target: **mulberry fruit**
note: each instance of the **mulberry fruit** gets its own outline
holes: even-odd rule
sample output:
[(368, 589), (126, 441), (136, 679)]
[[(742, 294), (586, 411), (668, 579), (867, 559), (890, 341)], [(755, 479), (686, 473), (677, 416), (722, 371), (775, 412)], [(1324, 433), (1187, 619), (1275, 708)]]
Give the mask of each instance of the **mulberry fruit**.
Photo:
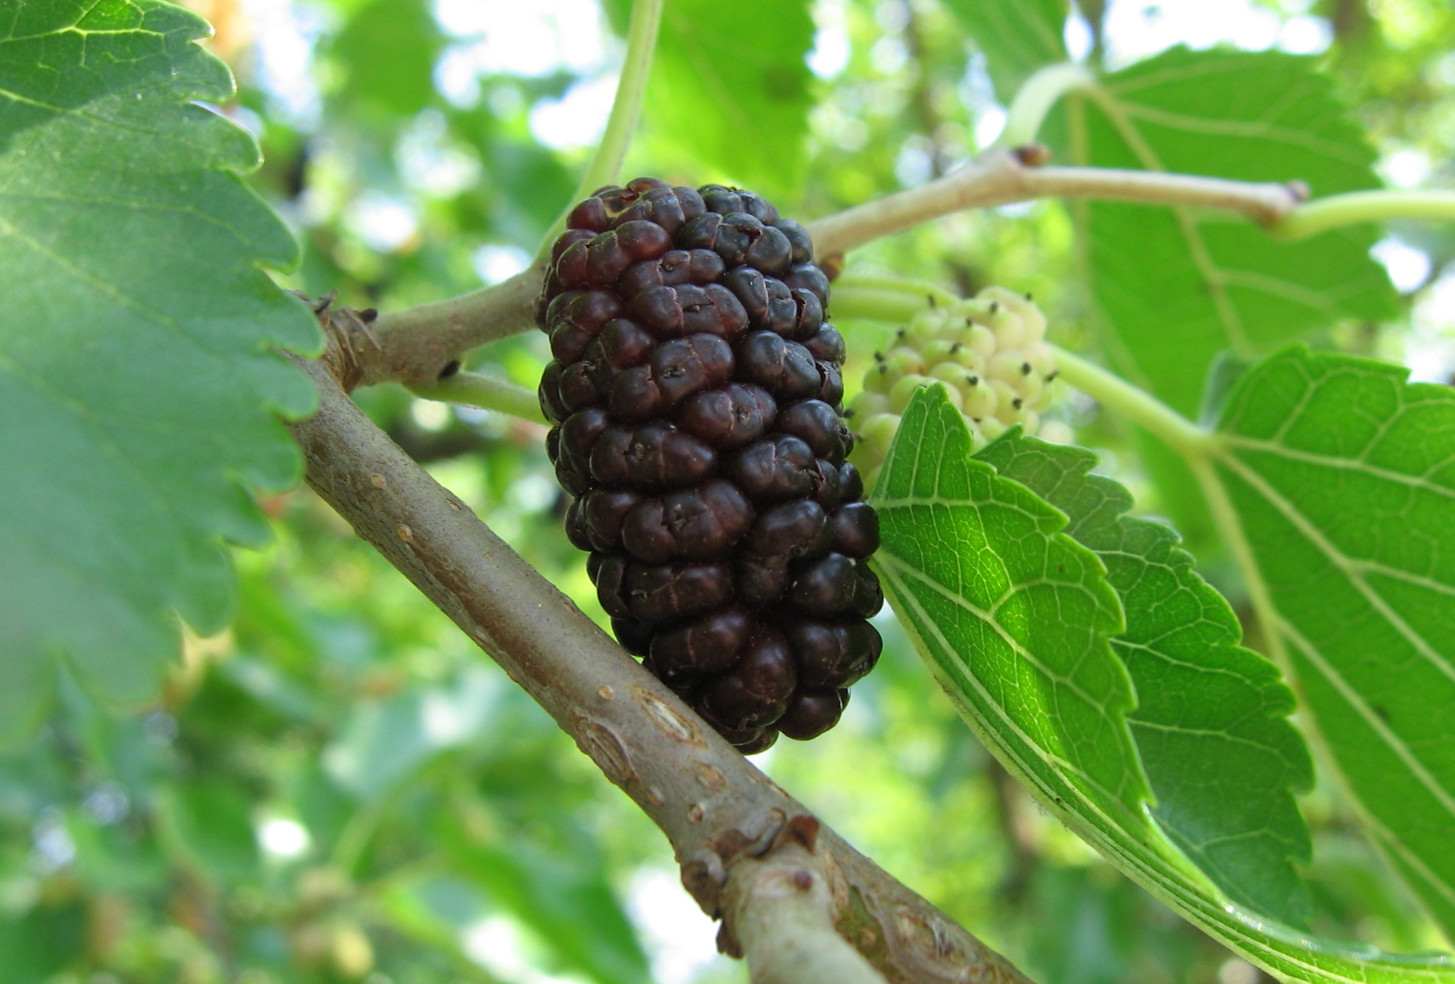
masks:
[(752, 192), (715, 185), (691, 189), (643, 178), (602, 189), (575, 207), (555, 245), (535, 316), (553, 353), (539, 386), (542, 409), (553, 425), (546, 445), (560, 483), (573, 498), (565, 519), (568, 537), (589, 554), (588, 571), (620, 642), (746, 754), (766, 749), (780, 735), (810, 739), (837, 723), (852, 684), (875, 666), (882, 640), (867, 619), (882, 607), (881, 587), (865, 561), (878, 545), (878, 524), (855, 466), (845, 460), (854, 442), (842, 415), (844, 339), (825, 319), (829, 288), (805, 230)]
[(944, 382), (949, 400), (964, 414), (971, 433), (972, 450), (977, 450), (1017, 423), (1028, 433), (1036, 433), (1041, 413), (1048, 407), (1056, 371), (1051, 347), (1044, 342), (1046, 318), (1029, 296), (994, 286), (983, 289), (976, 297), (953, 304), (926, 307), (893, 334), (891, 349), (875, 354), (875, 363), (864, 375), (862, 391), (852, 400), (852, 412), (861, 446), (859, 461), (872, 481), (884, 459), (913, 391), (936, 382)]

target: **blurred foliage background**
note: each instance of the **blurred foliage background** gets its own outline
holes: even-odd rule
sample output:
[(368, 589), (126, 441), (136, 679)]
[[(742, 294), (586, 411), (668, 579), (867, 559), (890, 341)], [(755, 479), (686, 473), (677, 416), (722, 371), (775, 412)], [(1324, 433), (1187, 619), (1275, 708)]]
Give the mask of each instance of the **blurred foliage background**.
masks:
[[(305, 489), (268, 501), (278, 540), (264, 553), (238, 553), (240, 618), (224, 636), (191, 640), (160, 705), (128, 714), (99, 706), (73, 685), (39, 738), (0, 754), (0, 978), (20, 984), (367, 982), (741, 982), (744, 969), (714, 955), (714, 928), (680, 890), (667, 843), (526, 697)], [(627, 0), (190, 0), (218, 31), (210, 46), (236, 73), (240, 94), (224, 111), (259, 137), (267, 162), (252, 182), (303, 240), (306, 260), (285, 285), (359, 306), (394, 308), (457, 294), (519, 271), (568, 199), (605, 121), (623, 51)], [(994, 139), (1005, 116), (968, 23), (973, 0), (822, 0), (816, 5), (669, 0), (652, 90), (626, 169), (694, 184), (719, 180), (752, 186), (801, 219), (824, 214), (945, 173)], [(1047, 984), (1251, 982), (1259, 976), (1112, 871), (1033, 805), (975, 743), (889, 620), (886, 656), (830, 737), (808, 745), (783, 743), (759, 759), (765, 769), (880, 863)], [(1175, 44), (1279, 48), (1318, 56), (1369, 132), (1390, 185), (1450, 186), (1455, 132), (1455, 12), (1442, 0), (1244, 0), (1225, 4), (1085, 1), (1066, 35), (1072, 52), (1114, 68)], [(558, 530), (562, 507), (535, 425), (380, 389), (357, 394), (372, 416), (544, 573), (598, 616), (582, 560)], [(1033, 292), (1051, 314), (1054, 339), (1073, 347), (1088, 328), (1067, 210), (1045, 202), (955, 217), (853, 254), (851, 270), (890, 265), (970, 291), (993, 281)], [(1325, 789), (1303, 800), (1316, 837), (1317, 930), (1401, 950), (1423, 946), (1428, 932)], [(1403, 332), (1365, 326), (1361, 347), (1410, 362), (1424, 379), (1447, 377), (1455, 348), (1455, 237), (1447, 226), (1409, 226), (1376, 247), (1411, 309)], [(730, 43), (763, 72), (771, 141), (735, 147), (732, 132), (696, 132), (694, 107), (714, 98), (714, 65), (701, 59), (704, 38)], [(544, 359), (544, 340), (523, 335), (482, 350), (478, 367), (533, 387)], [(1067, 416), (1115, 467), (1123, 436), (1074, 402)], [(848, 325), (852, 350), (872, 350), (869, 327)]]

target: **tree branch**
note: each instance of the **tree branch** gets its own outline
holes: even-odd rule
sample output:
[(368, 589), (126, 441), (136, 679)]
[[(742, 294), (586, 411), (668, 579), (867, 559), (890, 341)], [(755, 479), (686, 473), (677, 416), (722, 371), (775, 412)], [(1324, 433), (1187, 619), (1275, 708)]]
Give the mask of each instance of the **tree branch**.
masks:
[[(964, 168), (926, 184), (807, 223), (818, 257), (831, 257), (873, 240), (960, 211), (1044, 198), (1088, 198), (1167, 205), (1195, 206), (1238, 212), (1265, 226), (1275, 226), (1306, 197), (1298, 184), (1252, 183), (1178, 174), (1085, 167), (1037, 166), (1045, 152), (1040, 147), (987, 151)], [(353, 331), (345, 354), (357, 371), (345, 386), (397, 381), (416, 389), (430, 387), (457, 368), (464, 353), (485, 343), (529, 329), (533, 324), (535, 301), (545, 269), (539, 261), (525, 271), (497, 285), (446, 300), (381, 315), (363, 331)]]
[(885, 984), (884, 978), (835, 930), (832, 917), (834, 906), (829, 873), (813, 850), (819, 825), (808, 817), (797, 817), (784, 827), (776, 848), (763, 859), (747, 858), (734, 866), (724, 891), (726, 922), (735, 929), (729, 950), (744, 956), (752, 970), (752, 984)]
[(1035, 146), (986, 152), (961, 169), (934, 181), (807, 223), (819, 257), (843, 253), (873, 239), (909, 229), (924, 222), (971, 208), (983, 208), (1043, 198), (1088, 198), (1139, 203), (1204, 207), (1238, 212), (1263, 225), (1275, 224), (1303, 201), (1307, 193), (1297, 184), (1255, 183), (1172, 173), (1087, 167), (1035, 166), (1046, 152)]
[[(622, 788), (666, 834), (681, 865), (684, 884), (709, 915), (725, 915), (723, 890), (744, 859), (772, 856), (782, 830), (812, 822), (806, 809), (749, 763), (496, 536), (457, 497), (439, 485), (354, 406), (323, 363), (297, 360), (317, 383), (321, 407), (316, 415), (291, 427), (306, 456), (306, 481), (553, 716), (610, 780)], [(1026, 979), (1011, 965), (825, 828), (811, 851), (831, 893), (835, 927), (890, 981), (1026, 984)], [(741, 921), (741, 905), (727, 916)]]
[(394, 380), (412, 388), (429, 387), (451, 374), (467, 351), (489, 342), (521, 332), (534, 325), (535, 304), (544, 275), (545, 265), (539, 262), (501, 283), (449, 299), (380, 315), (365, 335), (353, 334), (348, 353), (358, 368), (357, 385), (370, 385)]

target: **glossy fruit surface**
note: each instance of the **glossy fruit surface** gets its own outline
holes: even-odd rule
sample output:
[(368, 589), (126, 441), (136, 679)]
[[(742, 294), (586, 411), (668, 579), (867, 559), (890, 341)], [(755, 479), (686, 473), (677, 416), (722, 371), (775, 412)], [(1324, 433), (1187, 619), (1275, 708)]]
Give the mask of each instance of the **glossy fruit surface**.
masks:
[(807, 232), (752, 192), (715, 185), (694, 189), (643, 178), (602, 189), (575, 208), (555, 245), (536, 313), (554, 356), (541, 381), (539, 401), (553, 427), (547, 446), (559, 480), (574, 499), (565, 518), (572, 543), (592, 553), (587, 567), (620, 642), (745, 753), (766, 749), (780, 733), (806, 740), (834, 726), (847, 699), (847, 687), (874, 666), (882, 646), (877, 632), (866, 620), (882, 606), (880, 587), (865, 561), (878, 544), (878, 525), (855, 467), (845, 460), (854, 442), (842, 415), (844, 339), (825, 319), (830, 281), (815, 264)]

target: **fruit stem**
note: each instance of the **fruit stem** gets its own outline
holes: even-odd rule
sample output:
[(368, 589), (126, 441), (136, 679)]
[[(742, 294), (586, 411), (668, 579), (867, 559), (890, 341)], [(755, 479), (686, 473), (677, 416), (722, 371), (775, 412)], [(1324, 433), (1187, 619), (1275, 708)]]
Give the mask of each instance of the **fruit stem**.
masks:
[(858, 319), (881, 322), (900, 323), (906, 322), (925, 307), (924, 295), (912, 295), (901, 291), (880, 288), (834, 285), (830, 300), (833, 317), (837, 320)]
[(1334, 195), (1301, 204), (1267, 229), (1274, 238), (1289, 241), (1307, 238), (1337, 227), (1368, 222), (1377, 222), (1395, 219), (1409, 219), (1430, 222), (1455, 220), (1455, 190), (1368, 190)]
[(1148, 430), (1191, 463), (1204, 461), (1215, 449), (1215, 437), (1145, 391), (1102, 368), (1057, 346), (1051, 346), (1055, 354), (1055, 362), (1059, 377), (1099, 402)]
[(886, 275), (848, 274), (834, 281), (830, 297), (830, 307), (834, 317), (892, 322), (906, 322), (929, 304), (952, 305), (960, 300), (953, 292), (932, 283)]
[(536, 394), (528, 389), (486, 374), (463, 370), (430, 384), (409, 386), (410, 391), (415, 395), (427, 399), (488, 409), (538, 423), (546, 423)]
[(575, 193), (571, 197), (566, 208), (551, 226), (537, 251), (537, 261), (547, 256), (554, 240), (565, 226), (566, 217), (577, 202), (585, 198), (602, 186), (616, 181), (639, 120), (665, 0), (636, 0), (632, 5), (625, 57), (612, 107), (604, 133)]
[(1062, 62), (1041, 68), (1029, 77), (1016, 92), (1008, 109), (1005, 124), (994, 145), (1009, 149), (1032, 144), (1050, 111), (1068, 93), (1090, 89), (1095, 85), (1095, 76), (1082, 65), (1071, 62)]

